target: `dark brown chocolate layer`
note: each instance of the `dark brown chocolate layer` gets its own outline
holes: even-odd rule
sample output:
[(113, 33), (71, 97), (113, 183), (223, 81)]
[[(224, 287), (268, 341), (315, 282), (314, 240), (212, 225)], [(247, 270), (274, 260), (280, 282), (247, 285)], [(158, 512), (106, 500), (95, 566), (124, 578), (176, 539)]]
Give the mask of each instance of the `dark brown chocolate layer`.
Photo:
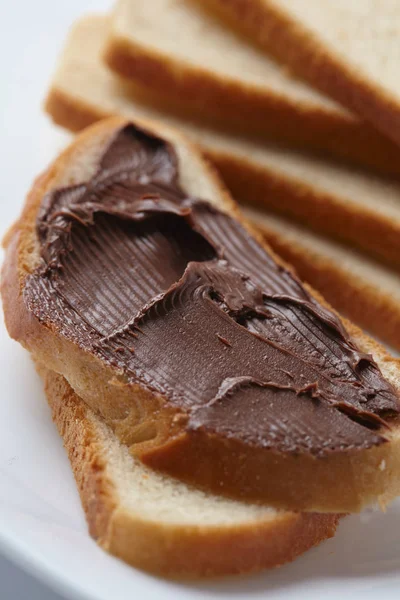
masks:
[(384, 442), (385, 418), (399, 413), (398, 397), (371, 357), (358, 350), (335, 315), (317, 303), (292, 273), (276, 263), (237, 221), (204, 201), (187, 197), (179, 186), (177, 158), (173, 148), (163, 140), (130, 125), (119, 131), (102, 157), (96, 174), (89, 182), (52, 192), (44, 199), (36, 222), (43, 263), (27, 280), (24, 292), (26, 305), (40, 321), (115, 367), (122, 369), (128, 379), (164, 396), (167, 401), (187, 412), (189, 430), (203, 430), (281, 452), (311, 453), (320, 457), (332, 451), (370, 447)]

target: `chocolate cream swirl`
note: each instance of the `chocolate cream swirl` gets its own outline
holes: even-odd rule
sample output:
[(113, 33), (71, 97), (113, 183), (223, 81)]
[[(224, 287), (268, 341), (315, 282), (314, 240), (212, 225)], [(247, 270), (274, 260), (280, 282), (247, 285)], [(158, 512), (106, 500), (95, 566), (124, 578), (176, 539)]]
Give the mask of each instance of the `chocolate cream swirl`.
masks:
[(116, 133), (100, 160), (96, 174), (88, 182), (52, 191), (44, 198), (37, 219), (37, 232), (41, 247), (41, 265), (27, 278), (23, 300), (37, 319), (112, 366), (122, 370), (127, 380), (158, 394), (188, 415), (187, 429), (205, 431), (279, 452), (306, 453), (321, 456), (337, 451), (367, 448), (386, 442), (387, 419), (399, 413), (398, 398), (392, 386), (385, 380), (373, 358), (359, 350), (336, 316), (316, 301), (292, 272), (277, 263), (240, 223), (204, 200), (190, 197), (180, 187), (177, 155), (170, 143), (130, 124)]

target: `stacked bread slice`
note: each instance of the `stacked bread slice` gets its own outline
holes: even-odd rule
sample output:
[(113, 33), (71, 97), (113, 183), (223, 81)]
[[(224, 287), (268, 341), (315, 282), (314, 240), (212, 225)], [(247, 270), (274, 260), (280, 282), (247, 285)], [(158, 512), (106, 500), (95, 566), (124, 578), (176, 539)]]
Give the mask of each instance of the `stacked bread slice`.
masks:
[[(297, 478), (291, 456), (278, 477), (271, 461), (272, 487), (258, 496), (227, 498), (213, 490), (198, 488), (206, 468), (193, 467), (193, 477), (174, 469), (182, 459), (176, 454), (164, 474), (141, 462), (146, 453), (129, 452), (113, 423), (103, 413), (104, 399), (118, 401), (117, 376), (93, 363), (25, 313), (22, 301), (26, 281), (38, 259), (32, 220), (44, 195), (59, 186), (88, 180), (91, 156), (96, 156), (127, 118), (171, 139), (184, 163), (185, 191), (205, 198), (240, 219), (219, 181), (197, 153), (196, 146), (215, 167), (262, 237), (338, 310), (392, 346), (400, 348), (400, 241), (400, 163), (395, 100), (376, 84), (377, 65), (371, 61), (360, 76), (354, 75), (359, 59), (354, 43), (337, 50), (342, 31), (326, 34), (319, 2), (306, 12), (302, 1), (286, 0), (279, 6), (271, 0), (119, 0), (111, 16), (93, 16), (82, 19), (71, 29), (46, 100), (46, 110), (56, 123), (75, 132), (105, 117), (120, 117), (86, 131), (34, 186), (25, 211), (7, 239), (8, 257), (3, 278), (3, 299), (9, 332), (31, 351), (46, 384), (47, 396), (74, 470), (91, 533), (105, 549), (136, 566), (168, 575), (205, 575), (244, 572), (283, 564), (335, 532), (337, 513), (356, 510), (373, 501), (385, 503), (399, 492), (398, 469), (400, 462), (398, 423), (393, 420), (383, 449), (336, 462), (330, 458), (308, 465), (300, 458)], [(397, 391), (400, 374), (397, 362), (351, 324), (343, 322), (361, 352), (372, 353), (383, 375)], [(235, 465), (225, 465), (219, 476), (226, 489), (235, 478)], [(346, 18), (346, 37), (354, 29), (357, 15)], [(290, 68), (316, 85), (317, 90), (292, 76)], [(381, 7), (383, 17), (394, 16), (389, 1)], [(329, 8), (334, 22), (348, 10)], [(277, 497), (287, 484), (291, 497)], [(311, 48), (319, 50), (315, 61), (310, 59)], [(365, 23), (373, 19), (365, 7)], [(297, 505), (292, 490), (297, 481)], [(97, 372), (96, 393), (91, 379)], [(265, 472), (258, 472), (258, 479), (266, 481)], [(378, 32), (390, 36), (386, 27)]]
[[(41, 319), (35, 318), (25, 302), (27, 282), (41, 263), (36, 227), (37, 214), (53, 190), (82, 184), (93, 171), (99, 157), (126, 121), (119, 118), (102, 121), (84, 131), (54, 162), (32, 187), (22, 214), (5, 239), (7, 253), (2, 274), (2, 297), (6, 323), (9, 333), (29, 350), (45, 383), (45, 389), (55, 422), (63, 438), (74, 472), (91, 533), (102, 547), (137, 567), (170, 576), (207, 576), (246, 572), (280, 565), (334, 534), (338, 519), (336, 514), (304, 514), (276, 509), (263, 504), (225, 498), (219, 494), (201, 490), (144, 466), (130, 445), (122, 442), (118, 424), (123, 422), (129, 406), (135, 411), (135, 389), (132, 405), (121, 404), (126, 393), (118, 368), (112, 373), (92, 355), (61, 335), (56, 324), (50, 327)], [(199, 191), (203, 197), (210, 197), (215, 205), (234, 214), (235, 207), (218, 179), (194, 149), (179, 134), (160, 125), (141, 121), (140, 125), (169, 138), (179, 153), (183, 181), (188, 192)], [(133, 429), (147, 419), (145, 403), (129, 426)], [(103, 403), (106, 389), (114, 393), (114, 400)], [(156, 426), (163, 424), (160, 415), (154, 414)], [(83, 391), (84, 386), (92, 394), (92, 403)], [(88, 372), (97, 364), (100, 368), (96, 375)], [(78, 388), (86, 402), (76, 394)], [(120, 418), (115, 413), (122, 407)], [(356, 329), (354, 335), (363, 335)]]
[(332, 514), (299, 513), (275, 510), (271, 507), (232, 500), (197, 489), (148, 468), (132, 456), (100, 418), (75, 394), (64, 378), (40, 365), (38, 370), (44, 381), (45, 391), (54, 421), (64, 442), (80, 494), (90, 533), (104, 549), (137, 568), (170, 577), (200, 577), (245, 573), (278, 566), (291, 560), (315, 545), (334, 535), (339, 517)]
[(246, 2), (239, 0), (200, 0), (200, 4), (212, 6), (253, 39), (257, 40), (260, 45), (313, 85), (372, 124), (389, 138), (400, 144), (400, 91), (397, 81), (396, 72), (399, 53), (398, 40), (398, 4), (395, 0), (344, 2), (320, 2), (316, 0), (253, 0)]
[(329, 98), (290, 76), (286, 69), (272, 60), (268, 55), (241, 38), (240, 34), (229, 28), (203, 9), (202, 2), (161, 0), (145, 1), (118, 0), (111, 20), (108, 41), (104, 49), (104, 58), (108, 65), (119, 74), (146, 85), (164, 97), (184, 101), (179, 103), (194, 108), (203, 118), (207, 116), (226, 123), (235, 129), (272, 136), (276, 139), (298, 145), (303, 148), (316, 149), (363, 164), (380, 167), (385, 171), (398, 173), (396, 157), (399, 149), (360, 119)]

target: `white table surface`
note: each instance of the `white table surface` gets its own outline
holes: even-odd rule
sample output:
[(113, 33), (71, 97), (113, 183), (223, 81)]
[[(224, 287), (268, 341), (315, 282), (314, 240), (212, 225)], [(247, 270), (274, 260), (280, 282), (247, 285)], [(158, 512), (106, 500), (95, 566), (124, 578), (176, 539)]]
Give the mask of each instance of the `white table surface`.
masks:
[[(1, 0), (0, 5), (0, 72), (1, 76), (0, 107), (0, 155), (2, 190), (12, 190), (12, 197), (0, 195), (0, 202), (15, 202), (19, 206), (34, 177), (51, 158), (43, 133), (46, 129), (46, 118), (40, 108), (60, 50), (69, 27), (73, 20), (86, 12), (105, 11), (112, 5), (112, 0)], [(6, 557), (0, 556), (0, 600), (64, 600), (59, 594), (52, 591), (14, 564)], [(0, 223), (1, 236), (10, 223)]]

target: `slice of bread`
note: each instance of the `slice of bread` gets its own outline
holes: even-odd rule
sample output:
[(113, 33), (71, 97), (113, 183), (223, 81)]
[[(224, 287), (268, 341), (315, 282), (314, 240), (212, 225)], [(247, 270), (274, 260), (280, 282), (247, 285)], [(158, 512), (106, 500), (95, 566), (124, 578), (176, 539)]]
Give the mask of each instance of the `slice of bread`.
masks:
[[(235, 442), (234, 438), (210, 434), (205, 431), (187, 429), (180, 413), (161, 395), (154, 395), (138, 383), (131, 384), (121, 371), (62, 335), (55, 324), (48, 326), (35, 317), (28, 309), (24, 299), (25, 284), (40, 262), (36, 225), (36, 218), (44, 197), (52, 190), (84, 182), (94, 174), (99, 159), (115, 134), (128, 122), (115, 118), (98, 123), (80, 134), (33, 187), (21, 216), (7, 237), (7, 251), (2, 280), (2, 294), (6, 323), (10, 335), (31, 351), (37, 360), (65, 377), (76, 393), (122, 437), (129, 434), (131, 451), (147, 464), (184, 480), (237, 497), (262, 501), (277, 507), (320, 512), (351, 512), (377, 500), (384, 504), (400, 492), (400, 430), (396, 419), (390, 419), (390, 428), (379, 428), (379, 434), (386, 441), (366, 448), (349, 446), (345, 451), (328, 452), (322, 459), (310, 453), (271, 452), (263, 446)], [(257, 239), (261, 239), (242, 218), (236, 206), (208, 166), (192, 146), (176, 132), (160, 124), (139, 122), (148, 131), (153, 131), (173, 145), (178, 160), (181, 186), (186, 194), (207, 199), (219, 208), (238, 220)], [(366, 336), (355, 326), (342, 320), (342, 324), (362, 353), (372, 354), (383, 375), (393, 386), (397, 393), (400, 389), (400, 374), (398, 361), (390, 357), (383, 348)], [(139, 434), (148, 425), (155, 434), (144, 440)], [(291, 276), (285, 265), (275, 258), (290, 280)], [(329, 307), (310, 289), (311, 294), (329, 311)], [(353, 420), (345, 422), (351, 430)]]
[(193, 113), (204, 120), (210, 117), (217, 121), (247, 132), (269, 137), (305, 148), (323, 151), (361, 164), (380, 168), (384, 171), (399, 174), (399, 150), (368, 126), (341, 107), (301, 82), (294, 79), (281, 67), (254, 46), (248, 43), (189, 0), (119, 0), (114, 11), (104, 57), (109, 66), (122, 76), (131, 78), (176, 101), (186, 110), (190, 107)]
[(124, 84), (101, 63), (100, 56), (107, 29), (107, 21), (105, 17), (93, 16), (82, 19), (72, 29), (61, 57), (46, 100), (46, 109), (55, 122), (76, 132), (101, 118), (114, 115), (157, 120), (178, 128), (201, 147), (217, 168), (233, 194), (238, 200), (294, 217), (320, 233), (326, 233), (360, 248), (398, 268), (400, 267), (400, 185), (395, 180), (379, 177), (367, 172), (343, 166), (302, 153), (252, 141), (238, 135), (228, 134), (195, 122), (164, 109), (164, 99), (160, 96), (156, 105), (153, 97), (136, 86)]
[(44, 379), (46, 393), (53, 417), (64, 443), (73, 470), (88, 523), (90, 533), (105, 550), (136, 567), (165, 576), (198, 577), (243, 573), (278, 566), (293, 559), (303, 552), (334, 534), (338, 518), (334, 515), (276, 511), (272, 508), (225, 499), (196, 489), (149, 469), (131, 455), (99, 417), (76, 395), (63, 377), (39, 366), (38, 370)]
[(400, 351), (400, 274), (381, 265), (349, 247), (325, 238), (294, 222), (265, 211), (243, 207), (245, 216), (265, 235), (266, 239), (275, 252), (294, 266), (301, 279), (307, 282), (320, 292), (336, 310), (353, 321), (359, 326), (395, 349)]
[(397, 83), (397, 69), (399, 53), (397, 24), (400, 18), (400, 5), (395, 0), (335, 2), (324, 0), (199, 0), (201, 4), (210, 4), (229, 16), (237, 26), (245, 30), (267, 50), (316, 87), (359, 115), (396, 142), (400, 144), (400, 87)]

